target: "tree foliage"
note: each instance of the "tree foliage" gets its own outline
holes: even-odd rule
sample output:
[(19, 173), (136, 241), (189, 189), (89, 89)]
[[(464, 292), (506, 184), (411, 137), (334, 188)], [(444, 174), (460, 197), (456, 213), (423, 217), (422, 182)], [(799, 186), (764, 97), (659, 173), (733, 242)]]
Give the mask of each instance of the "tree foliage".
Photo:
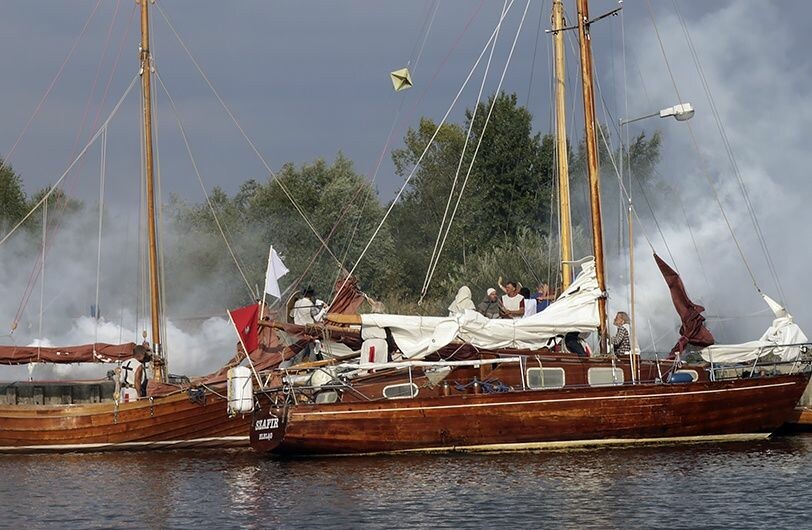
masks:
[(20, 221), (27, 212), (26, 205), (26, 198), (21, 179), (10, 166), (5, 165), (4, 160), (0, 157), (0, 235), (5, 235), (14, 225)]
[[(458, 287), (467, 283), (478, 297), (501, 276), (533, 284), (541, 280), (555, 284), (559, 273), (554, 196), (555, 143), (553, 136), (534, 132), (531, 114), (517, 103), (516, 94), (500, 93), (479, 104), (475, 112), (469, 109), (462, 124), (448, 123), (440, 126), (425, 117), (405, 135), (403, 145), (392, 153), (396, 174), (412, 178), (356, 270), (364, 291), (386, 303), (389, 311), (441, 313)], [(292, 272), (282, 280), (282, 288), (312, 285), (326, 299), (339, 272), (338, 261), (351, 269), (380, 224), (385, 209), (373, 188), (355, 171), (350, 160), (339, 154), (331, 164), (321, 159), (301, 166), (287, 164), (268, 182), (247, 181), (232, 198), (216, 187), (209, 197), (250, 284), (262, 287), (268, 247), (272, 243)], [(203, 281), (220, 299), (235, 305), (248, 296), (206, 203), (191, 205), (174, 198), (172, 205), (180, 239), (172, 244), (175, 256), (170, 263), (175, 270), (203, 269)], [(582, 141), (570, 155), (576, 248), (589, 249), (589, 221)], [(641, 134), (623, 154), (640, 182), (649, 182), (659, 157), (660, 137)], [(454, 221), (446, 237), (428, 297), (420, 307), (416, 306), (443, 221), (454, 214)], [(610, 162), (621, 155), (602, 148), (601, 153), (604, 205), (618, 202), (617, 180)], [(182, 277), (173, 288), (187, 288)], [(459, 194), (467, 175), (464, 192)]]
[[(468, 109), (464, 126), (449, 124), (441, 127), (437, 137), (417, 169), (404, 197), (393, 211), (393, 223), (398, 249), (404, 249), (404, 289), (409, 296), (420, 292), (443, 219), (446, 205), (451, 194), (450, 214), (454, 208), (475, 151), (476, 157), (442, 254), (439, 259), (435, 278), (442, 282), (466, 256), (490, 249), (493, 245), (512, 240), (518, 232), (528, 229), (549, 233), (548, 221), (549, 203), (543, 198), (549, 195), (553, 139), (532, 132), (532, 115), (517, 103), (516, 95), (501, 93), (479, 104), (476, 113)], [(425, 149), (436, 128), (433, 121), (422, 119), (418, 129), (407, 132), (404, 148), (393, 151), (396, 172), (402, 176), (407, 175)], [(473, 120), (471, 135), (463, 159), (460, 164), (466, 133)], [(485, 122), (490, 111), (491, 116), (485, 128)]]
[[(281, 288), (313, 286), (321, 297), (328, 298), (339, 273), (339, 261), (349, 270), (363, 250), (383, 215), (383, 209), (371, 185), (355, 171), (350, 160), (339, 154), (331, 165), (321, 160), (298, 167), (288, 163), (271, 179), (264, 183), (251, 180), (243, 184), (233, 198), (216, 187), (210, 194), (210, 201), (251, 286), (263, 286), (269, 245), (273, 245), (291, 272), (280, 281)], [(174, 245), (171, 261), (171, 271), (179, 271), (192, 267), (203, 269), (205, 276), (193, 280), (204, 282), (217, 293), (217, 298), (233, 304), (246, 300), (247, 292), (207, 204), (188, 205), (174, 197), (171, 205), (179, 239)], [(369, 293), (378, 295), (396, 283), (398, 270), (394, 263), (398, 258), (394, 250), (394, 242), (388, 229), (382, 229), (356, 271)], [(182, 274), (176, 288), (185, 288)]]

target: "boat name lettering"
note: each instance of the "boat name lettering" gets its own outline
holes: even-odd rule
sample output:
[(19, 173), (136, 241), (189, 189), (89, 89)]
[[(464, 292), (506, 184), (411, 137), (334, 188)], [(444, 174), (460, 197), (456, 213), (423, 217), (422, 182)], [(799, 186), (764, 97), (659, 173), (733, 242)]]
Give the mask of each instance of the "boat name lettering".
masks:
[(270, 418), (260, 419), (255, 422), (255, 430), (267, 430), (274, 429), (278, 428), (279, 424), (279, 419), (275, 417)]

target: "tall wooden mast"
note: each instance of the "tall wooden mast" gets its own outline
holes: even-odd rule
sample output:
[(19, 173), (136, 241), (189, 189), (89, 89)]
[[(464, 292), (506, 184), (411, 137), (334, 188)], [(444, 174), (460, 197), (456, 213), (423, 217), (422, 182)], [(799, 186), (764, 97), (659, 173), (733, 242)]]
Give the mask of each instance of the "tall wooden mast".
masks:
[(598, 153), (596, 137), (596, 127), (592, 72), (592, 58), (589, 28), (588, 0), (577, 0), (578, 29), (580, 45), (580, 56), (585, 127), (585, 133), (587, 156), (587, 167), (590, 196), (593, 244), (598, 284), (601, 291), (604, 295), (599, 300), (599, 313), (600, 325), (599, 330), (601, 354), (607, 354), (607, 330), (605, 269), (603, 245), (600, 188), (600, 177), (598, 163)]
[(562, 266), (562, 288), (566, 289), (572, 281), (572, 275), (570, 262), (572, 258), (571, 223), (567, 142), (566, 125), (565, 86), (564, 12), (563, 0), (554, 0), (552, 7), (552, 21), (554, 40), (555, 74), (555, 107), (556, 129), (556, 145), (559, 195), (560, 243)]
[(165, 381), (163, 354), (161, 339), (161, 306), (158, 271), (157, 238), (153, 165), (153, 145), (151, 99), (151, 77), (152, 69), (149, 40), (149, 24), (148, 5), (150, 0), (139, 0), (140, 4), (141, 37), (140, 58), (142, 85), (142, 97), (143, 119), (145, 183), (148, 238), (148, 254), (151, 312), (153, 365), (153, 378), (157, 381)]

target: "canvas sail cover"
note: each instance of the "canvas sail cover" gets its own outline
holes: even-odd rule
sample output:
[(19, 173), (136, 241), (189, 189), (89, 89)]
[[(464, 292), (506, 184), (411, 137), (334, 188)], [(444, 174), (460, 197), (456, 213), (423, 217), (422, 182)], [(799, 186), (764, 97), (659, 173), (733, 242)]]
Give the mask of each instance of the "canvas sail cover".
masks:
[(134, 343), (116, 344), (97, 343), (74, 346), (60, 347), (16, 346), (0, 346), (0, 364), (11, 365), (39, 362), (64, 364), (71, 363), (109, 363), (121, 361), (134, 357), (136, 345)]
[(336, 281), (335, 286), (335, 295), (332, 303), (330, 306), (330, 313), (349, 314), (356, 314), (358, 310), (365, 300), (365, 296), (359, 287), (357, 278), (353, 276), (343, 276)]
[(672, 355), (683, 352), (686, 347), (690, 344), (695, 346), (704, 347), (714, 344), (715, 339), (704, 324), (705, 319), (702, 313), (705, 309), (703, 306), (693, 303), (688, 296), (684, 285), (679, 275), (655, 253), (654, 258), (669, 288), (673, 303), (682, 323), (679, 330), (681, 336), (671, 351)]
[(379, 314), (361, 314), (363, 338), (384, 338), (388, 328), (404, 356), (416, 359), (424, 357), (457, 340), (485, 349), (511, 348), (526, 349), (536, 349), (550, 346), (555, 338), (570, 332), (587, 332), (596, 331), (599, 325), (598, 300), (602, 294), (598, 286), (595, 268), (594, 259), (590, 258), (582, 263), (581, 272), (567, 290), (545, 310), (530, 317), (515, 320), (503, 319), (490, 319), (470, 309), (449, 317), (433, 317)]
[(734, 363), (752, 361), (765, 355), (774, 354), (784, 361), (793, 361), (800, 355), (808, 341), (807, 337), (784, 307), (763, 293), (762, 296), (775, 315), (772, 325), (764, 332), (760, 339), (739, 344), (719, 345), (712, 345), (701, 350), (701, 355), (705, 361), (717, 363)]

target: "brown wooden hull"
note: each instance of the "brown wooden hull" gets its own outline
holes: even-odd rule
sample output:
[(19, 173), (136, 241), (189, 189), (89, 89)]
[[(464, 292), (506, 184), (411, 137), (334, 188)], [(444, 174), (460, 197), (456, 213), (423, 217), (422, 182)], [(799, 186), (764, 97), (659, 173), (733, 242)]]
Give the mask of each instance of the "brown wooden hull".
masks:
[(248, 417), (228, 418), (226, 400), (207, 392), (204, 404), (195, 403), (184, 393), (120, 404), (107, 403), (72, 405), (18, 405), (0, 406), (0, 452), (18, 452), (139, 450), (168, 448), (233, 447), (248, 446)]
[(302, 404), (275, 410), (267, 400), (262, 401), (251, 427), (251, 446), (261, 452), (284, 454), (346, 454), (436, 450), (525, 449), (561, 444), (580, 445), (588, 443), (632, 443), (638, 441), (689, 440), (713, 437), (720, 439), (748, 436), (766, 437), (777, 429), (789, 418), (809, 379), (808, 373), (764, 378), (681, 384), (650, 384), (529, 391), (331, 404)]

